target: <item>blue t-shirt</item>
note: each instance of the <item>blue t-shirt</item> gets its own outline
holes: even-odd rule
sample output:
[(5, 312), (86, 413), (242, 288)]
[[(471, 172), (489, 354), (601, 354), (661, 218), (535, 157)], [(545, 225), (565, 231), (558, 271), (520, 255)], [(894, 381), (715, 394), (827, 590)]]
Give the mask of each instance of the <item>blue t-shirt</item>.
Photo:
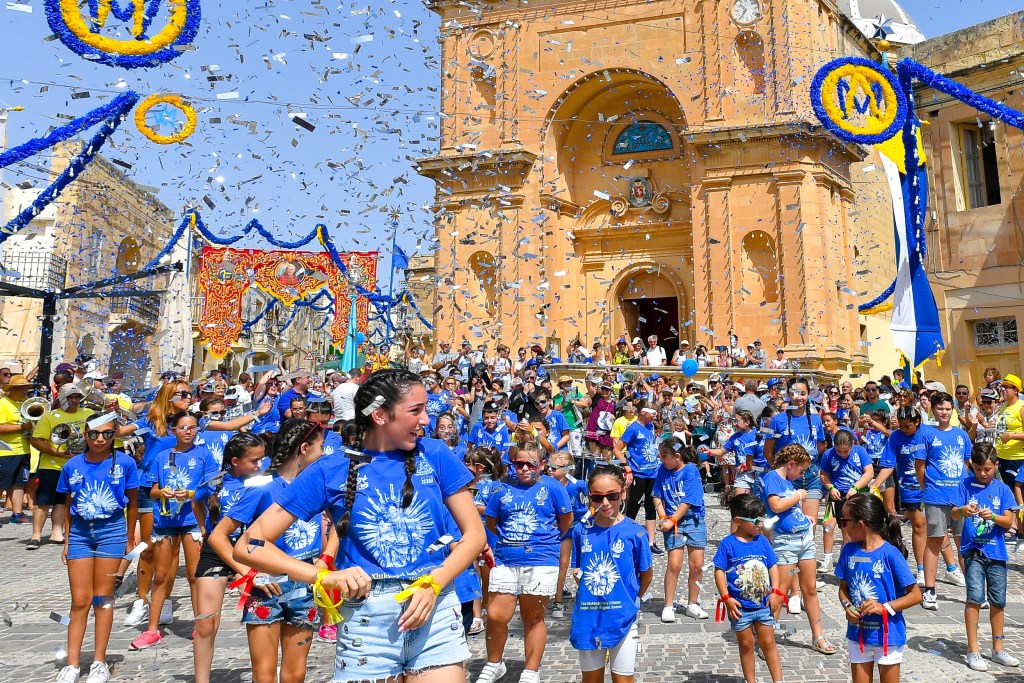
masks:
[(901, 503), (919, 503), (923, 501), (923, 494), (916, 473), (916, 459), (919, 454), (924, 454), (929, 444), (922, 427), (910, 438), (898, 430), (893, 431), (889, 437), (879, 463), (880, 468), (893, 468), (899, 488)]
[(57, 492), (71, 494), (69, 511), (72, 516), (87, 520), (96, 520), (120, 517), (128, 504), (127, 492), (140, 487), (140, 478), (135, 461), (124, 452), (116, 451), (113, 458), (106, 458), (96, 464), (87, 460), (84, 454), (73, 456), (62, 467), (57, 485)]
[(437, 417), (444, 412), (449, 411), (454, 403), (454, 399), (448, 391), (442, 390), (437, 393), (427, 392), (427, 400), (425, 409), (430, 421), (427, 432), (431, 434), (436, 430), (436, 425)]
[[(753, 451), (754, 447), (757, 442), (757, 433), (751, 429), (746, 432), (734, 432), (726, 441), (723, 446), (723, 449), (733, 454), (735, 465), (742, 466), (746, 464), (746, 459), (748, 455), (754, 455)], [(755, 455), (755, 466), (757, 466)], [(762, 451), (762, 460), (763, 458), (763, 449)]]
[(143, 440), (144, 450), (143, 458), (138, 467), (140, 473), (149, 472), (156, 458), (160, 453), (173, 447), (177, 441), (173, 433), (161, 437), (155, 432), (154, 427), (147, 417), (142, 417), (134, 423), (138, 430), (149, 430), (141, 435)]
[[(262, 416), (258, 415), (256, 421), (252, 423), (250, 429), (253, 434), (259, 434), (268, 432), (275, 433), (279, 431), (282, 422), (281, 415), (276, 406)], [(268, 396), (263, 400), (271, 400)]]
[[(851, 602), (858, 608), (866, 599), (873, 599), (880, 603), (890, 602), (906, 594), (906, 589), (916, 584), (916, 578), (902, 554), (892, 545), (885, 541), (877, 550), (868, 552), (858, 543), (851, 542), (844, 545), (835, 568), (835, 575), (846, 583)], [(859, 625), (847, 624), (847, 639), (857, 642), (862, 634), (864, 645), (883, 646), (883, 624), (881, 615), (865, 615)], [(888, 647), (902, 646), (906, 644), (906, 623), (902, 612), (898, 611), (895, 616), (888, 616)]]
[(620, 438), (626, 446), (626, 456), (634, 478), (645, 479), (654, 478), (660, 465), (658, 454), (659, 446), (653, 423), (644, 426), (638, 419), (628, 426)]
[(230, 431), (212, 431), (207, 429), (199, 432), (195, 440), (195, 445), (200, 446), (204, 446), (208, 449), (215, 461), (220, 467), (223, 463), (223, 459), (224, 447), (230, 439), (236, 432)]
[[(180, 453), (172, 449), (164, 451), (158, 455), (151, 470), (143, 474), (143, 485), (150, 488), (155, 485), (162, 489), (168, 487), (175, 490), (193, 490), (197, 496), (203, 495), (203, 488), (211, 478), (219, 474), (220, 468), (206, 447), (194, 445), (188, 452)], [(154, 510), (154, 528), (160, 528), (190, 526), (198, 524), (192, 509), (191, 500), (186, 498), (182, 500), (158, 500)]]
[(312, 401), (312, 392), (308, 395), (304, 395), (292, 388), (290, 388), (279, 395), (278, 399), (275, 406), (279, 422), (283, 422), (287, 419), (285, 415), (286, 411), (291, 410), (291, 401), (295, 398), (302, 398), (308, 402)]
[(570, 475), (567, 475), (567, 481), (564, 486), (568, 495), (575, 521), (581, 519), (589, 509), (589, 495), (588, 486), (586, 480), (579, 480)]
[(715, 568), (725, 572), (730, 597), (737, 600), (744, 610), (756, 610), (768, 606), (772, 588), (770, 569), (777, 564), (776, 554), (767, 539), (761, 534), (748, 543), (733, 535), (728, 535), (721, 541), (713, 560)]
[(335, 454), (344, 455), (344, 443), (340, 434), (332, 430), (325, 430), (322, 449), (324, 457), (335, 455)]
[(636, 619), (639, 609), (639, 574), (652, 568), (652, 557), (647, 534), (643, 527), (629, 519), (624, 519), (609, 527), (603, 527), (596, 524), (578, 525), (572, 531), (572, 566), (581, 570), (581, 578), (573, 608), (570, 643), (577, 650), (588, 650), (613, 648), (625, 638)]
[[(409, 507), (402, 508), (402, 490), (405, 479), (405, 453), (401, 451), (380, 452), (364, 450), (373, 459), (359, 468), (355, 497), (347, 532), (341, 543), (339, 558), (344, 558), (348, 566), (359, 566), (373, 578), (415, 579), (435, 569), (443, 559), (426, 553), (426, 548), (444, 534), (445, 499), (457, 492), (473, 480), (472, 474), (444, 443), (436, 439), (420, 438), (417, 445), (416, 472), (412, 478), (414, 493)], [(346, 483), (350, 458), (321, 458), (307, 468), (274, 501), (300, 520), (309, 520), (322, 511), (328, 511), (336, 524), (345, 512)]]
[(819, 416), (808, 412), (801, 416), (792, 415), (789, 411), (784, 411), (774, 415), (769, 425), (771, 432), (768, 438), (774, 439), (775, 443), (774, 453), (778, 453), (782, 448), (791, 443), (798, 443), (802, 445), (815, 463), (818, 459), (818, 443), (825, 443), (825, 433), (823, 425)]
[(507, 427), (503, 424), (499, 422), (493, 431), (488, 431), (484, 426), (482, 421), (475, 424), (471, 429), (467, 441), (475, 446), (488, 447), (494, 446), (502, 457), (502, 461), (507, 463), (508, 459), (508, 453), (511, 440)]
[[(1005, 530), (993, 521), (984, 520), (979, 516), (971, 517), (963, 516), (964, 525), (961, 537), (961, 555), (973, 549), (979, 550), (990, 559), (1000, 561), (1009, 561), (1004, 536)], [(972, 473), (961, 483), (955, 505), (966, 505), (975, 504), (981, 509), (989, 509), (996, 515), (1002, 514), (1016, 506), (1012, 491), (997, 476), (987, 485), (981, 484)]]
[[(225, 473), (222, 484), (219, 490), (214, 487), (204, 487), (201, 491), (197, 491), (196, 500), (207, 502), (207, 512), (204, 523), (207, 536), (215, 528), (220, 519), (229, 516), (233, 517), (230, 513), (235, 506), (242, 498), (246, 490), (244, 479), (240, 479), (229, 473)], [(210, 514), (208, 500), (215, 494), (220, 502), (220, 514), (218, 520), (214, 520)], [(241, 535), (243, 529), (237, 529), (229, 538), (235, 542)]]
[(820, 467), (821, 472), (829, 476), (832, 483), (844, 496), (863, 476), (867, 466), (872, 464), (864, 448), (857, 445), (853, 445), (847, 458), (840, 457), (834, 447), (826, 451), (821, 460)]
[(548, 437), (549, 442), (557, 448), (557, 444), (562, 438), (565, 433), (569, 431), (569, 424), (561, 411), (552, 410), (546, 418), (544, 418), (548, 426), (550, 433)]
[(883, 432), (876, 431), (872, 429), (867, 429), (862, 436), (862, 440), (866, 452), (872, 460), (873, 464), (877, 465), (885, 448), (887, 437)]
[[(811, 522), (803, 513), (800, 504), (796, 504), (777, 515), (779, 519), (774, 528), (779, 533), (786, 534), (803, 533), (810, 527)], [(798, 495), (792, 482), (784, 478), (777, 471), (773, 470), (766, 474), (763, 481), (764, 491), (764, 498), (766, 503), (771, 496), (777, 496), (784, 499), (789, 497)], [(768, 509), (772, 511), (769, 504)]]
[[(466, 569), (455, 577), (452, 582), (460, 603), (470, 602), (474, 600), (482, 598), (481, 583), (474, 564), (470, 564)], [(448, 513), (445, 520), (445, 533), (452, 536), (453, 542), (461, 540), (462, 534), (453, 517)], [(450, 553), (450, 543), (436, 552), (446, 559)]]
[(691, 505), (684, 518), (691, 517), (702, 518), (705, 514), (703, 485), (699, 469), (693, 463), (686, 463), (676, 470), (670, 470), (663, 465), (659, 467), (656, 475), (652, 493), (654, 497), (663, 501), (666, 513), (671, 516), (683, 504)]
[[(317, 511), (304, 518), (297, 518), (275, 542), (275, 546), (293, 558), (304, 560), (318, 557), (321, 553), (323, 544), (322, 523), (322, 512)], [(275, 502), (279, 503), (285, 497), (285, 493), (290, 487), (289, 482), (275, 474), (271, 483), (263, 487), (264, 494), (255, 512), (257, 518)]]
[(771, 468), (764, 454), (764, 438), (762, 434), (757, 434), (754, 443), (749, 449), (754, 458), (753, 462), (755, 470), (760, 474), (764, 474)]
[(497, 564), (514, 567), (533, 566), (557, 566), (559, 562), (561, 532), (558, 523), (558, 516), (573, 512), (565, 487), (554, 479), (543, 474), (537, 482), (527, 487), (516, 482), (499, 484), (492, 492), (485, 511), (488, 518), (496, 518), (498, 543), (494, 551)]
[(916, 460), (925, 460), (925, 480), (924, 503), (934, 505), (955, 505), (959, 497), (960, 486), (964, 479), (966, 470), (965, 461), (969, 459), (972, 445), (968, 434), (960, 428), (952, 427), (945, 431), (932, 427), (922, 427), (921, 431), (925, 436), (927, 447), (924, 451), (916, 451), (915, 456)]

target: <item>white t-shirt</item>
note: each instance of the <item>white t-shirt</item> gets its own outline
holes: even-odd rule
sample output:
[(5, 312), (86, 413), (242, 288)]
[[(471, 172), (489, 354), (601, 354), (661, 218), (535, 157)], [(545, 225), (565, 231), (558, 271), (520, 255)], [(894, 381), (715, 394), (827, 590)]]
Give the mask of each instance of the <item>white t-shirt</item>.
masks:
[(355, 419), (355, 414), (354, 399), (359, 387), (355, 382), (346, 381), (341, 384), (331, 392), (335, 419), (345, 420), (349, 421)]
[(652, 348), (647, 348), (646, 353), (647, 361), (649, 366), (664, 366), (667, 361), (666, 351), (660, 346), (656, 346)]

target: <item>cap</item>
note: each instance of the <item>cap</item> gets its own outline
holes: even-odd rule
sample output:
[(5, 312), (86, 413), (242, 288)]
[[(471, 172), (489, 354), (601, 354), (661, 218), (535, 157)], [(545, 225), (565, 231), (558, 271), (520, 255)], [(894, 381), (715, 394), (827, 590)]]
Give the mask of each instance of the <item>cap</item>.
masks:
[(719, 373), (714, 373), (708, 378), (710, 383), (711, 382), (720, 382), (721, 380), (721, 374)]
[(602, 381), (600, 385), (600, 388), (604, 389), (605, 388), (611, 389), (613, 388), (611, 384), (607, 382), (603, 381)]
[(337, 372), (336, 370), (332, 369), (327, 369), (325, 373), (325, 378), (329, 377)]
[(998, 400), (998, 393), (995, 389), (987, 388), (980, 392), (980, 398), (987, 399)]
[(687, 346), (691, 343), (686, 339), (684, 339), (680, 341), (680, 345), (687, 345)]
[(461, 346), (466, 347), (471, 347), (472, 345), (468, 340), (464, 340), (461, 342)]
[(646, 407), (642, 408), (640, 412), (644, 413), (648, 413), (653, 415), (657, 415), (658, 413), (659, 412), (655, 409), (650, 407), (644, 406)]
[(649, 379), (653, 381), (653, 380), (657, 380), (660, 379), (660, 374), (656, 373), (654, 373), (650, 375)]
[(671, 394), (675, 392), (674, 391), (673, 388), (669, 386), (666, 386), (662, 388), (661, 393), (667, 393)]
[(775, 386), (779, 384), (782, 380), (776, 377), (773, 377), (768, 380), (766, 388), (770, 389)]
[(762, 343), (760, 339), (755, 339), (753, 343), (755, 345), (759, 345)]
[(10, 381), (4, 388), (7, 390), (23, 387), (27, 388), (33, 386), (33, 384), (27, 380), (24, 375), (19, 374), (12, 376)]
[(938, 381), (927, 381), (924, 386), (927, 390), (937, 392), (946, 392), (946, 388), (944, 384)]
[(73, 371), (75, 366), (69, 363), (64, 362), (57, 365), (53, 372), (60, 372)]
[(517, 376), (518, 377), (513, 377), (511, 382), (512, 386), (516, 386), (521, 385), (523, 384), (523, 380), (522, 378)]
[(767, 391), (768, 389), (768, 385), (764, 383), (760, 383), (757, 387), (756, 391)]
[(634, 337), (632, 340), (632, 344), (641, 344), (642, 342), (641, 338), (639, 337)]
[(84, 396), (83, 392), (74, 382), (63, 385), (58, 392), (58, 399), (63, 400), (67, 398), (71, 395), (76, 394), (80, 396)]
[(1018, 392), (1022, 391), (1022, 379), (1013, 373), (1005, 375), (1000, 382), (1002, 384), (1008, 384), (1016, 388)]
[(621, 338), (615, 343), (620, 344), (626, 344), (627, 342), (626, 338), (622, 337), (624, 338)]
[(573, 379), (569, 376), (567, 375), (563, 375), (558, 378), (558, 384), (569, 382), (569, 383), (573, 382)]

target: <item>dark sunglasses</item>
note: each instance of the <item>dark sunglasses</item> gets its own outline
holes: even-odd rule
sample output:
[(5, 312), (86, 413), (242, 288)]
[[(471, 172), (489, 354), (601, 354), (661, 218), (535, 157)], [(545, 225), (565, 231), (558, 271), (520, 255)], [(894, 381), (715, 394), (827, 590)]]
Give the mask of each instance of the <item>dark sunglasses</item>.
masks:
[(838, 526), (841, 528), (845, 528), (849, 524), (855, 521), (850, 518), (846, 517), (841, 517), (837, 519)]
[(113, 430), (106, 430), (102, 431), (94, 430), (88, 430), (86, 433), (86, 437), (91, 440), (95, 440), (101, 437), (106, 440), (110, 440), (114, 437), (116, 432)]
[(188, 399), (193, 398), (193, 393), (188, 391), (180, 391), (173, 394), (172, 393), (172, 397), (178, 397), (182, 399)]
[(540, 464), (527, 461), (520, 461), (518, 462), (513, 462), (512, 465), (515, 470), (527, 468), (530, 469), (536, 469)]
[(606, 500), (610, 502), (618, 502), (622, 495), (622, 491), (615, 492), (611, 492), (606, 494), (590, 494), (589, 497), (594, 504), (599, 504)]
[(225, 411), (209, 411), (206, 415), (212, 419), (221, 419), (226, 415)]

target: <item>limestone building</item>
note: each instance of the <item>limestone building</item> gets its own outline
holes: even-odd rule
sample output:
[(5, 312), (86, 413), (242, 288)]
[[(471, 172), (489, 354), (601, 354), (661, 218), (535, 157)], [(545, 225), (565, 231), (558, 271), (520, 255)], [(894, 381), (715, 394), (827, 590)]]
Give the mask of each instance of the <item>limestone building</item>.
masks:
[[(500, 2), (483, 6), (439, 0), (431, 6), (441, 16), (443, 121), (439, 155), (420, 161), (419, 171), (437, 182), (437, 336), (442, 337), (564, 344), (577, 335), (586, 343), (657, 334), (670, 354), (681, 338), (710, 347), (727, 344), (730, 329), (745, 343), (759, 337), (765, 348), (782, 347), (808, 367), (855, 372), (869, 367), (868, 350), (890, 344), (886, 320), (859, 318), (855, 306), (883, 289), (894, 277), (891, 212), (880, 176), (865, 176), (867, 150), (825, 134), (811, 112), (808, 91), (815, 70), (837, 55), (879, 56), (857, 24), (830, 0), (661, 0), (653, 2)], [(892, 0), (853, 1), (861, 19), (870, 3), (894, 17)], [(912, 21), (900, 14), (912, 42)]]

